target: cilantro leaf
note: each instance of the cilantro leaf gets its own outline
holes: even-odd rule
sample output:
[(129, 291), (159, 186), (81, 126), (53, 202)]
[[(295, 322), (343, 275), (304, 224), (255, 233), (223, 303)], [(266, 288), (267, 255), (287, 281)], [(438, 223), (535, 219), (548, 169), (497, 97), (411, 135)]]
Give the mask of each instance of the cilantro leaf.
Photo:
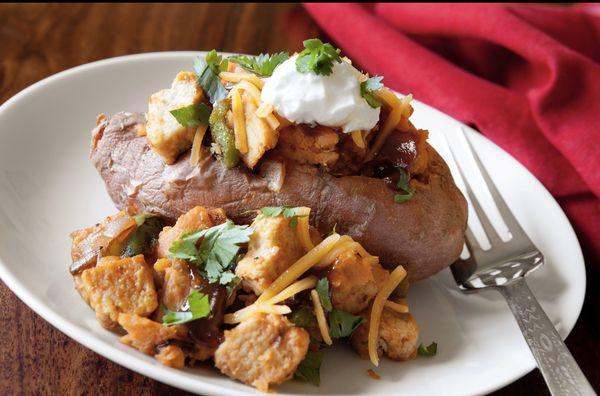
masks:
[(169, 255), (171, 258), (185, 260), (189, 261), (197, 265), (198, 255), (198, 250), (196, 246), (197, 241), (204, 235), (205, 230), (198, 230), (198, 231), (187, 233), (182, 234), (179, 239), (175, 241), (172, 245), (169, 250)]
[(170, 311), (165, 306), (161, 307), (163, 314), (163, 324), (168, 326), (173, 325), (186, 323), (208, 316), (210, 313), (210, 303), (207, 295), (193, 289), (188, 296), (187, 304), (190, 310), (186, 311)]
[(302, 381), (310, 383), (316, 386), (320, 386), (320, 369), (323, 359), (324, 353), (320, 351), (318, 352), (313, 352), (309, 351), (303, 361), (299, 365), (293, 377)]
[(233, 281), (237, 278), (235, 274), (229, 271), (222, 273), (219, 279), (219, 283), (222, 285), (226, 285)]
[(340, 310), (333, 309), (329, 315), (330, 333), (331, 337), (336, 338), (341, 338), (350, 336), (357, 327), (363, 322), (363, 318), (360, 316), (356, 316)]
[(397, 184), (397, 188), (406, 193), (404, 194), (395, 194), (394, 199), (395, 202), (398, 203), (404, 202), (410, 199), (415, 194), (415, 190), (409, 186), (409, 176), (407, 171), (402, 168), (398, 167), (399, 174), (399, 178)]
[(295, 61), (297, 70), (302, 73), (306, 73), (313, 72), (318, 75), (322, 75), (329, 76), (333, 71), (334, 62), (341, 63), (340, 50), (335, 48), (330, 43), (324, 43), (317, 38), (306, 40), (303, 42), (305, 49), (299, 53)]
[(226, 286), (227, 295), (230, 297), (236, 287), (241, 283), (241, 279), (234, 274), (233, 272), (229, 271), (222, 273), (220, 278), (219, 279), (219, 283)]
[(329, 286), (329, 282), (327, 278), (321, 278), (317, 283), (315, 288), (319, 296), (319, 299), (323, 308), (325, 312), (331, 312), (332, 308), (332, 305), (330, 297)]
[(317, 327), (317, 321), (315, 316), (313, 312), (310, 308), (303, 304), (300, 308), (293, 310), (288, 319), (297, 326), (309, 329), (313, 329)]
[(285, 208), (282, 206), (278, 206), (280, 207), (264, 207), (260, 209), (259, 208), (260, 214), (261, 213), (266, 216), (278, 216), (282, 215)]
[[(239, 244), (247, 243), (253, 231), (248, 225), (240, 226), (235, 225), (230, 219), (224, 223), (210, 228), (189, 233), (182, 235), (179, 240), (175, 241), (169, 250), (171, 258), (186, 260), (198, 266), (210, 283), (218, 282), (222, 284), (230, 283), (235, 278), (230, 275), (224, 273), (230, 267), (236, 257), (239, 250)], [(203, 237), (200, 247), (196, 247), (197, 243)]]
[(383, 104), (372, 94), (383, 87), (382, 81), (383, 77), (379, 76), (375, 76), (368, 79), (360, 84), (360, 91), (361, 95), (367, 102), (372, 108), (378, 108)]
[(220, 71), (226, 70), (227, 64), (227, 60), (223, 60), (221, 56), (214, 50), (212, 50), (203, 58), (199, 56), (194, 59), (194, 68), (198, 76), (198, 80), (197, 82), (203, 89), (212, 104), (213, 104), (223, 99), (227, 96), (227, 91), (222, 84), (218, 76)]
[(178, 123), (185, 127), (196, 127), (202, 124), (208, 124), (208, 120), (210, 115), (211, 110), (203, 102), (198, 104), (194, 104), (176, 109), (170, 111), (171, 115), (178, 121)]
[(152, 247), (163, 227), (163, 223), (161, 219), (150, 214), (142, 214), (134, 217), (137, 227), (135, 231), (129, 237), (121, 255), (123, 257), (132, 257), (141, 254), (149, 254)]
[(252, 233), (252, 229), (248, 225), (240, 226), (235, 225), (230, 219), (226, 223), (207, 229), (204, 238), (198, 251), (200, 259), (204, 264), (204, 270), (210, 283), (216, 282), (224, 271), (229, 267), (236, 257), (239, 250), (239, 244), (246, 243), (249, 241), (249, 237)]
[(255, 57), (242, 56), (242, 55), (231, 56), (226, 59), (238, 64), (243, 68), (249, 71), (265, 77), (271, 76), (275, 68), (280, 64), (289, 58), (289, 54), (285, 52), (281, 52), (270, 55), (268, 54), (261, 54)]
[(435, 356), (437, 352), (437, 344), (436, 342), (432, 342), (429, 346), (425, 346), (423, 345), (425, 344), (421, 343), (420, 344), (417, 351), (420, 356), (429, 356), (427, 357)]
[(298, 217), (306, 217), (306, 215), (301, 214), (301, 207), (285, 206), (280, 206), (278, 207), (264, 207), (258, 210), (264, 216), (274, 217), (283, 215), (286, 218), (290, 218), (290, 227), (295, 228), (297, 221)]

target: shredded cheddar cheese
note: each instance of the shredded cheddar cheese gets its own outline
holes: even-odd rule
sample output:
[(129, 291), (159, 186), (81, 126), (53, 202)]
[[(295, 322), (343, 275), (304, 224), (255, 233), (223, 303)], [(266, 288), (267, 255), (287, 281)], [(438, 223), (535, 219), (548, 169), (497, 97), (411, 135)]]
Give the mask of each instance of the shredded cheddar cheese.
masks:
[(264, 303), (273, 297), (292, 283), (313, 266), (318, 263), (321, 258), (330, 251), (340, 238), (340, 234), (334, 233), (325, 239), (302, 257), (291, 266), (270, 285), (259, 297), (257, 302)]
[(230, 94), (232, 101), (233, 124), (235, 143), (236, 148), (242, 155), (248, 152), (247, 134), (246, 129), (246, 124), (243, 105), (242, 98), (238, 89), (232, 89)]
[[(269, 306), (273, 307), (286, 307), (274, 305), (292, 297), (298, 293), (316, 286), (317, 278), (313, 276), (308, 277), (298, 281), (289, 286), (272, 298), (262, 303), (256, 302), (231, 314), (225, 314), (225, 323), (230, 324), (238, 323), (251, 314), (255, 312), (263, 312), (270, 309)], [(285, 311), (285, 308), (275, 308), (276, 310)]]
[(319, 329), (324, 342), (328, 345), (332, 345), (332, 340), (330, 336), (328, 326), (326, 320), (324, 311), (319, 298), (318, 292), (314, 288), (310, 293), (314, 308), (314, 313), (316, 317)]
[(261, 304), (255, 303), (243, 309), (232, 314), (228, 314), (224, 315), (224, 320), (223, 320), (225, 324), (235, 324), (239, 323), (245, 319), (257, 313), (271, 313), (275, 314), (284, 315), (289, 314), (292, 310), (287, 306), (283, 305)]
[(409, 94), (401, 99), (402, 112), (402, 116), (407, 119), (411, 116), (413, 112), (413, 108), (410, 104), (413, 98), (413, 94)]
[(255, 101), (258, 105), (261, 101), (261, 93), (257, 86), (251, 83), (246, 80), (241, 80), (236, 86), (236, 88), (241, 89), (249, 93), (250, 95)]
[(272, 114), (267, 115), (265, 118), (266, 121), (273, 130), (277, 130), (280, 125), (280, 123), (278, 119), (271, 113)]
[(409, 311), (408, 306), (406, 305), (400, 304), (389, 300), (385, 302), (384, 306), (396, 312), (401, 313), (408, 313)]
[(373, 257), (377, 261), (377, 257), (371, 256), (359, 243), (354, 241), (350, 236), (344, 235), (340, 239), (331, 251), (322, 258), (316, 266), (318, 268), (324, 268), (328, 266), (333, 264), (338, 256), (345, 252), (349, 250), (353, 250), (357, 252), (361, 257), (365, 258), (369, 258)]
[(190, 162), (191, 166), (195, 166), (199, 163), (202, 141), (209, 126), (205, 124), (198, 127), (194, 136), (193, 142), (190, 155)]
[(389, 135), (395, 128), (401, 119), (402, 115), (401, 101), (396, 96), (396, 95), (386, 88), (378, 90), (376, 93), (377, 98), (385, 102), (391, 109), (391, 111), (382, 128), (378, 133), (372, 146), (368, 153), (365, 161), (371, 160), (381, 148)]
[(393, 291), (407, 275), (406, 270), (401, 266), (399, 266), (391, 272), (389, 278), (383, 283), (375, 298), (371, 310), (371, 314), (369, 323), (368, 342), (368, 350), (370, 361), (377, 367), (379, 363), (379, 358), (377, 350), (377, 343), (379, 336), (379, 328), (381, 319), (381, 315), (386, 302)]
[(309, 222), (310, 208), (306, 207), (302, 207), (300, 210), (299, 216), (297, 217), (298, 223), (297, 225), (298, 237), (302, 246), (306, 252), (313, 250), (314, 246), (310, 237), (309, 226)]
[(300, 292), (316, 286), (317, 282), (317, 278), (314, 276), (310, 276), (296, 282), (289, 286), (272, 298), (265, 303), (272, 304), (276, 304), (294, 296), (296, 294)]
[(272, 114), (273, 110), (274, 110), (273, 105), (265, 102), (262, 102), (258, 108), (255, 112), (256, 116), (260, 118), (265, 118), (270, 114)]
[(351, 133), (351, 136), (355, 145), (361, 149), (366, 147), (366, 142), (365, 144), (364, 136), (362, 131), (355, 131)]
[(251, 83), (260, 89), (262, 89), (264, 83), (262, 79), (255, 75), (250, 73), (238, 72), (232, 72), (228, 71), (219, 73), (220, 79), (227, 82), (238, 83), (241, 81), (247, 81)]

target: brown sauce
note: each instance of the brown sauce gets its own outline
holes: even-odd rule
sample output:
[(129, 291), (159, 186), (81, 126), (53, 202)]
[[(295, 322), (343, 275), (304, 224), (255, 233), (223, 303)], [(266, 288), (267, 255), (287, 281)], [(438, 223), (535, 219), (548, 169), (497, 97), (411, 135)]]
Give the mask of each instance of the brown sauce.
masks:
[(403, 132), (405, 131), (394, 131), (388, 138), (377, 156), (365, 166), (363, 173), (365, 176), (382, 179), (394, 189), (399, 177), (399, 173), (398, 168), (403, 169), (411, 174), (413, 166), (421, 154), (419, 148), (422, 147), (425, 135), (417, 131)]
[[(188, 323), (188, 335), (193, 342), (211, 348), (215, 348), (221, 343), (223, 334), (220, 328), (222, 324), (227, 296), (227, 291), (225, 287), (217, 283), (210, 283), (200, 275), (196, 269), (190, 266), (190, 275), (192, 287), (209, 297), (211, 312), (209, 316)], [(185, 310), (188, 307), (181, 307)]]

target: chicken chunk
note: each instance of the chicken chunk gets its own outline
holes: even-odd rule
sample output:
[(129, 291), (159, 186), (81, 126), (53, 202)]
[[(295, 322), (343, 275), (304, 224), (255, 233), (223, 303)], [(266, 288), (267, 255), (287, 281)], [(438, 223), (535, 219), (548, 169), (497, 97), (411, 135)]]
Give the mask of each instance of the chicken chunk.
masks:
[(340, 139), (338, 134), (333, 129), (323, 126), (319, 126), (312, 128), (302, 125), (293, 125), (280, 130), (280, 140), (277, 151), (285, 158), (289, 158), (303, 164), (321, 165), (327, 167), (333, 167), (339, 158), (339, 154), (336, 149), (336, 147)]
[(270, 385), (279, 384), (291, 378), (297, 367), (306, 355), (310, 341), (309, 335), (304, 329), (296, 327), (283, 316), (271, 314), (257, 314), (245, 320), (233, 330), (225, 331), (225, 339), (215, 353), (215, 366), (228, 376), (253, 386), (262, 391), (267, 391)]
[(183, 304), (186, 302), (192, 285), (191, 274), (189, 266), (185, 261), (181, 260), (160, 259), (154, 266), (155, 269), (163, 279), (160, 294), (160, 300), (163, 305), (170, 310), (175, 311), (179, 311)]
[(182, 369), (185, 364), (185, 355), (182, 349), (175, 345), (168, 345), (168, 346), (161, 348), (159, 353), (155, 355), (155, 358), (161, 363), (169, 367)]
[(178, 74), (174, 80), (170, 89), (161, 90), (150, 97), (147, 116), (146, 134), (152, 148), (168, 164), (173, 164), (179, 154), (191, 147), (197, 127), (186, 127), (180, 124), (170, 111), (200, 103), (204, 97), (202, 89), (197, 83), (197, 77), (194, 73), (183, 71)]
[(280, 275), (305, 253), (299, 241), (296, 230), (290, 223), (290, 219), (282, 216), (267, 216), (259, 215), (252, 224), (253, 233), (250, 238), (247, 254), (238, 262), (235, 273), (242, 280), (242, 284), (245, 290), (250, 290), (259, 295)]
[(357, 314), (367, 308), (377, 293), (380, 280), (387, 272), (379, 263), (376, 257), (371, 256), (363, 257), (355, 250), (347, 250), (340, 254), (335, 261), (328, 273), (328, 279), (330, 284), (332, 303), (335, 308), (353, 314)]
[(118, 318), (118, 322), (128, 333), (119, 340), (124, 344), (128, 345), (144, 353), (152, 356), (156, 354), (158, 346), (172, 340), (184, 340), (186, 336), (186, 330), (185, 326), (178, 325), (174, 326), (166, 326), (151, 320), (137, 315), (125, 314), (120, 314)]
[(257, 107), (253, 100), (247, 92), (242, 92), (242, 98), (246, 123), (246, 128), (248, 148), (248, 152), (242, 155), (243, 162), (250, 168), (254, 168), (265, 152), (273, 148), (277, 145), (279, 134), (277, 130), (273, 130), (266, 121), (255, 114)]
[[(413, 316), (409, 313), (399, 313), (385, 307), (382, 314), (379, 330), (378, 347), (378, 352), (379, 356), (386, 355), (389, 359), (402, 361), (414, 358), (417, 352), (419, 335), (419, 328)], [(370, 309), (362, 311), (361, 315), (364, 319), (363, 323), (355, 330), (351, 337), (351, 344), (358, 354), (364, 359), (368, 359), (368, 335), (369, 327)]]
[(165, 258), (169, 256), (169, 250), (174, 242), (180, 238), (182, 234), (212, 227), (226, 221), (226, 217), (225, 212), (221, 209), (209, 209), (200, 206), (196, 206), (180, 217), (173, 227), (165, 227), (159, 236), (158, 243), (158, 258)]
[(143, 317), (148, 316), (158, 308), (158, 301), (151, 269), (147, 265), (142, 254), (131, 258), (121, 258), (112, 256), (102, 257), (95, 267), (83, 271), (80, 277), (76, 277), (76, 287), (86, 302), (95, 310), (97, 318), (103, 327), (110, 329), (116, 328), (119, 314), (124, 313), (139, 315)]

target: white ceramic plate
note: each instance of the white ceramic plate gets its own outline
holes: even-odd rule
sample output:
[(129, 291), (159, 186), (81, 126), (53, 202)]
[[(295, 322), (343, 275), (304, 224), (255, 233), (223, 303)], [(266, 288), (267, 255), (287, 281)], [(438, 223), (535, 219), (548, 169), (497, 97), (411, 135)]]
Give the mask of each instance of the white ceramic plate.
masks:
[[(102, 181), (88, 160), (89, 133), (99, 113), (111, 114), (121, 110), (144, 111), (150, 94), (168, 85), (178, 71), (190, 68), (196, 52), (146, 54), (114, 58), (74, 68), (48, 78), (24, 90), (0, 107), (0, 277), (22, 301), (60, 330), (87, 347), (115, 362), (159, 381), (194, 392), (206, 394), (248, 394), (256, 391), (207, 367), (179, 371), (162, 366), (153, 359), (119, 343), (116, 335), (100, 327), (92, 311), (75, 292), (68, 270), (71, 231), (94, 223), (115, 210)], [(448, 270), (415, 286), (410, 293), (412, 308), (421, 328), (423, 342), (438, 341), (438, 356), (401, 363), (384, 360), (377, 370), (382, 380), (371, 380), (366, 373), (370, 363), (358, 359), (346, 345), (340, 345), (327, 352), (322, 369), (322, 384), (319, 388), (293, 381), (278, 388), (280, 394), (360, 394), (461, 395), (486, 393), (510, 383), (534, 368), (534, 361), (507, 306), (498, 293), (493, 291), (467, 296), (458, 291)], [(557, 204), (540, 183), (514, 159), (484, 137), (469, 130), (469, 135), (494, 179), (525, 230), (547, 258), (546, 265), (530, 276), (530, 286), (564, 338), (573, 328), (582, 306), (585, 288), (585, 273), (580, 247), (570, 224)], [(415, 102), (414, 125), (431, 130), (431, 141), (447, 159), (447, 147), (439, 135), (443, 130), (460, 149), (456, 133), (459, 122), (424, 104)]]

